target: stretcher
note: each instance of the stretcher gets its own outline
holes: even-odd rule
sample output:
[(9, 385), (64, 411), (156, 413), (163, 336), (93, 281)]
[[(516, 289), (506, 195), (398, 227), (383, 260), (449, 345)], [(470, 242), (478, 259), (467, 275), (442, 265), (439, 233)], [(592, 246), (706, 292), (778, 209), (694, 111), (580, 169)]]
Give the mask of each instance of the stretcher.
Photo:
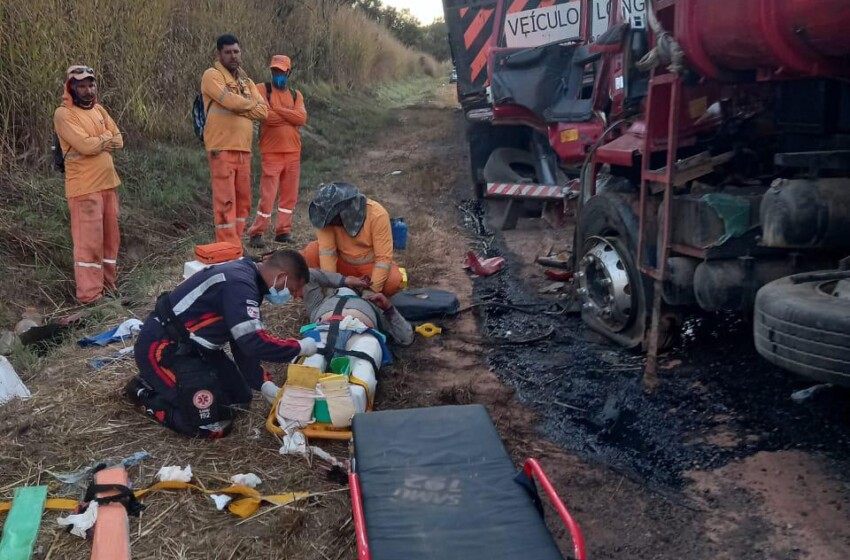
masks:
[(354, 416), (351, 469), (349, 476), (359, 560), (421, 560), (439, 558), (445, 560), (564, 560), (543, 518), (543, 509), (536, 491), (537, 483), (542, 487), (570, 534), (573, 546), (571, 559), (586, 560), (584, 541), (579, 527), (536, 460), (530, 458), (518, 474), (484, 406), (471, 405), (377, 412)]

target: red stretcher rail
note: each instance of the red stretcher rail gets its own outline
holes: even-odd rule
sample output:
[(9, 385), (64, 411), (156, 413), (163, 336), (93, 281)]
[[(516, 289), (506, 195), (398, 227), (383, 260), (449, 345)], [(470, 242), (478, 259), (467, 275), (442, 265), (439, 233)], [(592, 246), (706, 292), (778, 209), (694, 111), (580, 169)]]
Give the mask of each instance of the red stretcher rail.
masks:
[(371, 556), (368, 543), (361, 490), (359, 480), (359, 476), (354, 472), (349, 472), (349, 476), (350, 492), (352, 500), (352, 509), (355, 528), (358, 553), (358, 560), (370, 560)]
[[(524, 465), (524, 471), (529, 478), (538, 480), (570, 533), (573, 544), (575, 560), (587, 560), (586, 550), (582, 533), (577, 523), (561, 499), (550, 480), (536, 459), (527, 459)], [(358, 475), (354, 472), (349, 472), (350, 491), (352, 500), (352, 507), (358, 552), (358, 560), (371, 560), (371, 556), (368, 543), (362, 496)]]
[(531, 458), (526, 460), (524, 466), (524, 470), (527, 476), (532, 479), (536, 477), (570, 533), (572, 538), (575, 558), (577, 560), (587, 560), (584, 541), (582, 533), (577, 523), (565, 505), (555, 489), (554, 486), (536, 459)]

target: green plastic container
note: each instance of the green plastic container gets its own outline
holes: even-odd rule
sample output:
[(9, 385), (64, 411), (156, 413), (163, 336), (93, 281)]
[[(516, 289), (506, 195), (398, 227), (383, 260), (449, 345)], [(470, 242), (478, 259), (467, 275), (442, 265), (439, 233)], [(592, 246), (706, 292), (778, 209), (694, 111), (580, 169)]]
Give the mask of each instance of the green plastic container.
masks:
[[(348, 377), (350, 373), (351, 366), (349, 357), (336, 357), (331, 360), (330, 365), (330, 373), (341, 375)], [(331, 423), (331, 418), (327, 402), (322, 398), (316, 398), (314, 406), (314, 416), (317, 422), (322, 423)]]

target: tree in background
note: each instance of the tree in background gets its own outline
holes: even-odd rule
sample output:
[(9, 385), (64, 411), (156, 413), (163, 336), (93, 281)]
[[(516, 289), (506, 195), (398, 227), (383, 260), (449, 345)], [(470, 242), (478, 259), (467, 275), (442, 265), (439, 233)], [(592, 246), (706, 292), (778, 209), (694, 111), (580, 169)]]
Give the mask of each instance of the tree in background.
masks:
[(424, 25), (407, 9), (399, 10), (393, 7), (383, 5), (380, 0), (341, 0), (342, 3), (351, 5), (366, 14), (369, 18), (385, 27), (403, 43), (407, 46), (431, 55), (441, 61), (449, 60), (450, 56), (447, 34), (447, 30), (444, 20), (439, 19), (428, 25)]

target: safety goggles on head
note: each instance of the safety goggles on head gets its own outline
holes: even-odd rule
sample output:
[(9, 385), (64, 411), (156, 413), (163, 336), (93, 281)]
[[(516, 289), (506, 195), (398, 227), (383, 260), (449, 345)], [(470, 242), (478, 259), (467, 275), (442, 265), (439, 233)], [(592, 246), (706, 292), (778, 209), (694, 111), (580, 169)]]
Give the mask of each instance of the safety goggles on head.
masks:
[(85, 66), (73, 66), (68, 69), (66, 74), (68, 78), (72, 78), (77, 80), (81, 80), (87, 78), (91, 78), (95, 79), (95, 73), (93, 69), (89, 67)]

